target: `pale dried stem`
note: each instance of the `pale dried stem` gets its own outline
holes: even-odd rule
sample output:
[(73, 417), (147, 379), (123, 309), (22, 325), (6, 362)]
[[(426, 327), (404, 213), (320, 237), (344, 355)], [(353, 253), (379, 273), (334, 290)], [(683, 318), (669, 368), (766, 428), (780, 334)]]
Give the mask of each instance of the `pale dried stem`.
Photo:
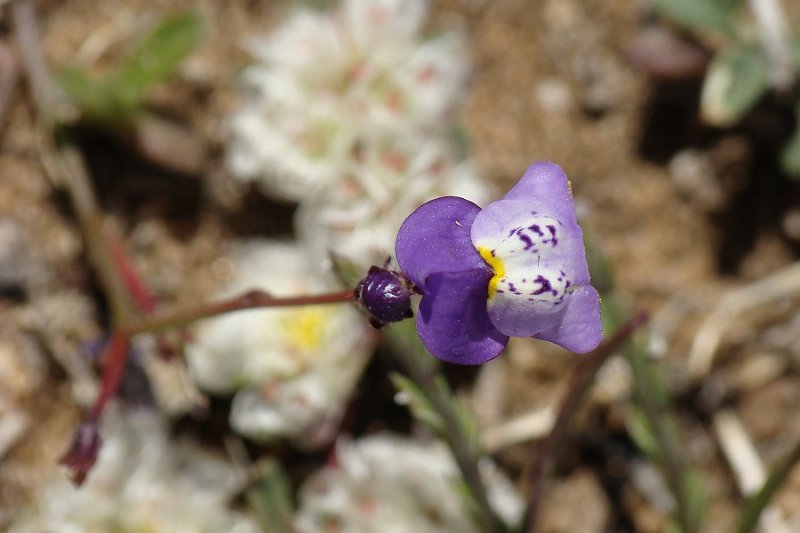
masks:
[(514, 445), (537, 440), (543, 438), (551, 432), (555, 419), (555, 410), (549, 406), (528, 412), (501, 423), (487, 427), (481, 430), (481, 442), (484, 450), (491, 454)]
[(797, 262), (771, 275), (743, 287), (733, 290), (724, 296), (703, 322), (695, 335), (689, 354), (687, 364), (691, 376), (696, 379), (704, 378), (711, 369), (714, 357), (725, 335), (738, 316), (747, 311), (755, 309), (768, 303), (800, 295), (800, 262)]
[(742, 422), (735, 412), (729, 409), (724, 409), (715, 414), (712, 421), (715, 434), (720, 447), (734, 474), (740, 491), (745, 496), (752, 496), (762, 487), (766, 478), (765, 469), (752, 440)]

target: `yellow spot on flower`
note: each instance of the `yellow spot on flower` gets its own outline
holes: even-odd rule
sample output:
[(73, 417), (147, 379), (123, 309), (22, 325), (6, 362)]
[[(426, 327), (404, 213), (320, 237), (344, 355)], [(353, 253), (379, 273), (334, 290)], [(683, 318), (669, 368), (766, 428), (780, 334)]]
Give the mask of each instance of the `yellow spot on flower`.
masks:
[(494, 275), (490, 280), (488, 286), (488, 297), (491, 298), (496, 294), (498, 284), (503, 277), (505, 277), (505, 267), (502, 260), (498, 257), (492, 254), (491, 250), (485, 247), (477, 246), (480, 255), (484, 260), (494, 271)]

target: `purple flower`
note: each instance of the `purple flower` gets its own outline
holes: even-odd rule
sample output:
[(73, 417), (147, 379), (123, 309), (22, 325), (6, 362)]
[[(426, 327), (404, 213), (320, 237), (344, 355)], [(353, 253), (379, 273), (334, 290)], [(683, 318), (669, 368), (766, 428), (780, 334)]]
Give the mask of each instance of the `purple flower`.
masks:
[(417, 316), (417, 331), (425, 347), (438, 358), (459, 364), (480, 364), (500, 355), (510, 336), (531, 337), (552, 342), (574, 352), (584, 353), (596, 348), (602, 337), (598, 292), (591, 286), (581, 230), (577, 223), (568, 178), (559, 166), (541, 161), (532, 165), (517, 184), (500, 200), (492, 203), (482, 210), (475, 204), (459, 197), (442, 197), (423, 204), (404, 221), (396, 239), (396, 258), (403, 272), (423, 293)]

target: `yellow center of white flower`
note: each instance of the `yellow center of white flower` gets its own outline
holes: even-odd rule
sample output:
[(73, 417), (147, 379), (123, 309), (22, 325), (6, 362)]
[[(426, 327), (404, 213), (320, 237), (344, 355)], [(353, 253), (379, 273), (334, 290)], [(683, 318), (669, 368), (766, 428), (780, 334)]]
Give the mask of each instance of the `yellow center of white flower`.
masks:
[(310, 307), (303, 309), (293, 310), (285, 314), (281, 321), (288, 344), (298, 351), (306, 353), (314, 352), (322, 348), (325, 339), (326, 327), (330, 322), (330, 312), (320, 307)]

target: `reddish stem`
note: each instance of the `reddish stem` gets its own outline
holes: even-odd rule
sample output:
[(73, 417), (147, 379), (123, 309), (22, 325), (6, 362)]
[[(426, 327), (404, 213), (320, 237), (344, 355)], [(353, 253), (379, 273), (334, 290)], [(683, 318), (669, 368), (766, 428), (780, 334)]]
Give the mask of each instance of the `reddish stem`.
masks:
[(153, 313), (156, 308), (156, 300), (129, 260), (124, 247), (120, 240), (106, 235), (107, 246), (116, 269), (129, 293), (133, 298), (140, 310), (147, 314)]
[(88, 422), (98, 421), (107, 403), (116, 393), (123, 377), (129, 354), (129, 335), (113, 331), (101, 355), (101, 360), (103, 367), (101, 389), (88, 416)]
[(241, 295), (220, 302), (209, 304), (205, 306), (164, 315), (143, 318), (126, 327), (124, 331), (129, 336), (146, 332), (155, 332), (161, 330), (185, 325), (198, 320), (236, 311), (252, 309), (328, 304), (354, 302), (355, 298), (353, 291), (348, 290), (332, 293), (286, 297), (275, 297), (262, 290), (251, 290)]

